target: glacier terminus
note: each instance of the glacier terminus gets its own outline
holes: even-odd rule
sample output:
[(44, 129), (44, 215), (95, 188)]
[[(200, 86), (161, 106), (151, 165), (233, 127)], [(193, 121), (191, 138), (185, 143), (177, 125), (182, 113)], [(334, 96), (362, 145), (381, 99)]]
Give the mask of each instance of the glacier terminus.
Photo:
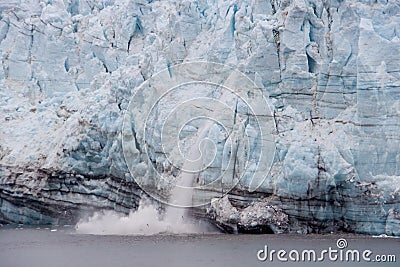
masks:
[[(396, 0), (216, 0), (168, 1), (146, 0), (3, 0), (0, 7), (0, 223), (43, 224), (75, 224), (84, 216), (103, 209), (125, 215), (135, 211), (149, 192), (157, 193), (162, 201), (172, 193), (170, 184), (156, 179), (158, 173), (174, 179), (180, 177), (180, 166), (190, 166), (181, 161), (175, 161), (179, 146), (163, 141), (161, 128), (172, 134), (176, 128), (162, 128), (169, 118), (163, 111), (175, 111), (174, 116), (190, 114), (173, 110), (179, 101), (208, 97), (225, 103), (218, 112), (212, 101), (200, 102), (215, 116), (230, 123), (231, 127), (200, 123), (202, 114), (191, 113), (196, 119), (181, 128), (177, 139), (182, 140), (182, 149), (199, 146), (205, 159), (212, 158), (207, 170), (192, 180), (200, 186), (191, 192), (189, 201), (195, 204), (207, 199), (213, 202), (191, 208), (190, 216), (206, 220), (227, 231), (267, 233), (317, 233), (344, 232), (380, 235), (400, 236), (400, 2)], [(248, 115), (247, 102), (229, 94), (226, 88), (235, 85), (238, 80), (232, 79), (201, 86), (196, 82), (185, 84), (158, 102), (149, 90), (136, 95), (138, 88), (164, 70), (166, 84), (177, 78), (177, 67), (195, 62), (208, 62), (214, 66), (220, 64), (245, 75), (261, 93), (255, 99), (265, 98), (265, 106), (256, 104), (257, 120)], [(260, 138), (256, 126), (268, 120), (268, 138)], [(261, 170), (256, 180), (244, 175), (246, 170), (253, 170), (258, 163)], [(123, 127), (127, 110), (133, 111), (129, 128)], [(210, 67), (202, 79), (211, 79), (218, 71)], [(261, 153), (260, 141), (268, 143), (269, 154)], [(228, 172), (219, 183), (211, 183), (222, 171)], [(241, 159), (245, 156), (257, 160), (246, 166)], [(136, 160), (126, 162), (126, 152)], [(233, 110), (234, 117), (221, 116)], [(205, 141), (196, 140), (192, 136), (201, 136)], [(257, 108), (268, 108), (268, 112), (260, 112)], [(165, 150), (158, 144), (170, 144)], [(200, 155), (192, 152), (193, 161)], [(137, 102), (129, 106), (134, 95)], [(250, 90), (246, 96), (258, 93)], [(124, 148), (124, 140), (131, 144)], [(161, 212), (165, 207), (158, 202)]]

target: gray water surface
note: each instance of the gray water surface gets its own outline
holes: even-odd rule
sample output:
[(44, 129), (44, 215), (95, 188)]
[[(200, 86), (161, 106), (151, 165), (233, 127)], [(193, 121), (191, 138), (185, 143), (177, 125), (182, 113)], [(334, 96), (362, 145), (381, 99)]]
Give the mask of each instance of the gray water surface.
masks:
[[(84, 267), (121, 266), (133, 267), (160, 266), (175, 266), (179, 267), (198, 266), (227, 266), (231, 267), (240, 266), (379, 266), (399, 266), (400, 258), (400, 239), (374, 237), (355, 235), (238, 235), (219, 234), (187, 235), (128, 236), (101, 236), (76, 234), (73, 229), (66, 227), (39, 229), (34, 228), (20, 229), (1, 227), (0, 232), (0, 267), (27, 267), (80, 266)], [(319, 251), (330, 248), (337, 249), (336, 240), (343, 237), (347, 242), (347, 249), (369, 250), (373, 251), (372, 257), (378, 254), (391, 254), (396, 256), (397, 262), (391, 263), (330, 261), (326, 259), (321, 262), (279, 262), (276, 258), (262, 262), (257, 259), (257, 252), (267, 245), (269, 250), (276, 250), (285, 249), (288, 253), (292, 250), (311, 250)]]

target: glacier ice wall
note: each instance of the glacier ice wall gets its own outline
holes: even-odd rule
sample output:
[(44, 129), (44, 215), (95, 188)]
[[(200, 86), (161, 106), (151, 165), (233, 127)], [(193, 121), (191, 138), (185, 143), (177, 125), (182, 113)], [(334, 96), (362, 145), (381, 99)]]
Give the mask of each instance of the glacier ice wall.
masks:
[[(0, 222), (59, 223), (75, 221), (81, 214), (98, 209), (111, 209), (127, 213), (138, 206), (141, 192), (125, 165), (121, 144), (122, 117), (132, 95), (132, 90), (160, 70), (179, 63), (198, 60), (222, 63), (233, 66), (264, 87), (272, 107), (276, 128), (275, 137), (277, 150), (272, 168), (262, 186), (255, 192), (246, 192), (246, 181), (236, 187), (228, 196), (206, 210), (195, 210), (199, 216), (208, 216), (217, 222), (244, 223), (250, 227), (260, 224), (276, 224), (276, 220), (259, 220), (269, 214), (270, 206), (278, 206), (288, 232), (324, 232), (341, 230), (360, 233), (400, 235), (400, 5), (397, 0), (359, 1), (319, 0), (200, 0), (194, 1), (108, 0), (94, 1), (72, 0), (8, 0), (0, 3), (0, 181)], [(138, 164), (135, 175), (146, 175), (146, 167)], [(211, 192), (196, 192), (194, 198), (199, 198)], [(251, 213), (261, 215), (252, 221)], [(220, 207), (232, 210), (222, 212)], [(227, 214), (233, 218), (223, 218)]]

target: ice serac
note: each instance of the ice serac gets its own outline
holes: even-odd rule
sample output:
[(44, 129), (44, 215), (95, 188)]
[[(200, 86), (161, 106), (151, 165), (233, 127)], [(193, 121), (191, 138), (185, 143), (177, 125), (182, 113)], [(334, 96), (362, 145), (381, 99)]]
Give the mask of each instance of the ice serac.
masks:
[[(318, 232), (343, 231), (372, 234), (400, 235), (400, 4), (397, 0), (360, 1), (279, 0), (217, 1), (205, 0), (191, 1), (65, 0), (31, 1), (8, 0), (0, 3), (0, 178), (0, 222), (45, 223), (73, 222), (84, 213), (99, 209), (110, 209), (126, 213), (136, 208), (142, 194), (125, 164), (121, 143), (122, 117), (135, 88), (158, 71), (179, 63), (199, 60), (223, 63), (237, 68), (263, 87), (271, 105), (276, 126), (275, 139), (277, 149), (273, 165), (264, 182), (255, 192), (247, 192), (248, 182), (245, 178), (225, 197), (215, 201), (211, 206), (194, 210), (195, 215), (207, 217), (223, 227), (246, 231), (299, 232)], [(139, 162), (133, 175), (140, 176), (150, 175), (149, 166)], [(172, 171), (162, 157), (153, 157), (154, 164), (163, 171)], [(195, 191), (194, 200), (210, 194), (223, 194), (211, 191)], [(154, 127), (161, 127), (160, 122), (152, 121)], [(219, 161), (223, 165), (224, 158), (221, 154)]]

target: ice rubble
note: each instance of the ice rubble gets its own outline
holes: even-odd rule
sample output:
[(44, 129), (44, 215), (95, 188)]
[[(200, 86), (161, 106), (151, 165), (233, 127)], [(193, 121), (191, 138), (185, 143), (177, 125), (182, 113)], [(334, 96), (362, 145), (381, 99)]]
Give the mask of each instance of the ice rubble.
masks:
[[(394, 0), (367, 1), (261, 0), (136, 1), (120, 0), (87, 1), (79, 0), (10, 0), (1, 2), (0, 49), (0, 220), (4, 222), (43, 223), (73, 222), (84, 213), (99, 209), (110, 209), (126, 213), (137, 207), (141, 193), (125, 165), (121, 145), (122, 115), (128, 104), (133, 89), (158, 71), (178, 63), (199, 60), (218, 62), (234, 66), (265, 88), (272, 106), (276, 128), (275, 138), (277, 151), (271, 171), (258, 192), (247, 192), (245, 180), (220, 202), (229, 201), (240, 214), (253, 212), (252, 207), (262, 205), (278, 207), (288, 232), (324, 232), (341, 230), (372, 234), (400, 235), (400, 146), (399, 142), (400, 34), (400, 4)], [(277, 221), (253, 219), (249, 225), (256, 223), (276, 225)], [(135, 175), (146, 175), (146, 165), (138, 164)], [(221, 214), (215, 206), (208, 209), (210, 216)], [(196, 192), (194, 198), (200, 198), (210, 192)], [(196, 210), (196, 214), (207, 217), (205, 210)], [(222, 215), (213, 219), (222, 222), (227, 220)]]

